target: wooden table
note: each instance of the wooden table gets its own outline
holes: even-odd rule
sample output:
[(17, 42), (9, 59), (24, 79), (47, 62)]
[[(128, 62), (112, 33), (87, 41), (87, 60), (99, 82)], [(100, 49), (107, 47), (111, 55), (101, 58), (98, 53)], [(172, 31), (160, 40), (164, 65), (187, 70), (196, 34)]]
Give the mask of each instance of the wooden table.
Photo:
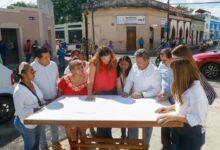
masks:
[[(31, 115), (24, 120), (25, 124), (52, 125), (69, 125), (74, 126), (78, 128), (89, 128), (93, 127), (106, 128), (142, 128), (143, 134), (142, 139), (131, 140), (125, 139), (105, 139), (91, 138), (81, 137), (79, 132), (77, 136), (76, 146), (79, 148), (88, 147), (111, 148), (136, 149), (146, 149), (146, 127), (161, 127), (161, 125), (157, 123), (156, 119), (159, 114), (155, 113), (156, 109), (164, 105), (166, 106), (170, 104), (167, 102), (162, 103), (158, 103), (155, 99), (141, 99), (135, 100), (131, 98), (124, 98), (120, 96), (114, 96), (111, 95), (107, 96), (96, 96), (95, 101), (85, 101), (86, 96), (61, 97), (55, 101), (41, 109), (41, 110)], [(168, 127), (181, 127), (183, 124), (179, 122), (170, 122), (163, 126)]]

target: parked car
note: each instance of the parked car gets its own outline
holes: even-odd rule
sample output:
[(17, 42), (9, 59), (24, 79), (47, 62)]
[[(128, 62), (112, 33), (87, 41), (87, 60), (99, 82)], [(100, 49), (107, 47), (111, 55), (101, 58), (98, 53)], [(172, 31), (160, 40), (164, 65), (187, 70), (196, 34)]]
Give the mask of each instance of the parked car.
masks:
[(220, 43), (219, 43), (214, 51), (211, 51), (204, 53), (197, 54), (193, 55), (193, 57), (195, 60), (197, 64), (197, 65), (202, 73), (206, 78), (213, 79), (219, 77), (220, 73)]
[(0, 82), (0, 123), (2, 123), (10, 120), (14, 115), (15, 109), (14, 110), (13, 98), (14, 84), (14, 78), (13, 71), (4, 66), (5, 65), (0, 64), (0, 75), (1, 73)]
[(211, 46), (213, 46), (213, 40), (212, 39), (208, 39), (207, 41), (206, 39), (206, 43), (208, 47)]

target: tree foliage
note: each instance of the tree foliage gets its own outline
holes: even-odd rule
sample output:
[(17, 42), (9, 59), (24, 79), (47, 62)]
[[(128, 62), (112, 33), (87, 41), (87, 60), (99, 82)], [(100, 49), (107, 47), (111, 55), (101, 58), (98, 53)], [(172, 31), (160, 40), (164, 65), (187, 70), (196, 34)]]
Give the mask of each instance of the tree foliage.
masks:
[(37, 8), (37, 5), (36, 5), (32, 3), (18, 2), (13, 4), (12, 4), (7, 7), (9, 9), (14, 9), (16, 7), (22, 7), (33, 8)]
[(187, 11), (189, 10), (189, 8), (185, 6), (183, 6), (179, 4), (179, 5), (176, 6), (176, 8)]
[(55, 22), (56, 24), (60, 24), (74, 22), (81, 21), (82, 19), (82, 4), (87, 2), (87, 0), (52, 0), (54, 6), (54, 10)]

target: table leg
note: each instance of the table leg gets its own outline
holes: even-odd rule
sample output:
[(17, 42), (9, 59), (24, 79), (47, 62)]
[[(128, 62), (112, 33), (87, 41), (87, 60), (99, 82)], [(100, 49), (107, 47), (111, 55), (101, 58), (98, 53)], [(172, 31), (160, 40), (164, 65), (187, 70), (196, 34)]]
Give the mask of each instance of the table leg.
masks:
[(146, 127), (144, 128), (142, 128), (142, 134), (143, 146), (143, 150), (148, 150), (148, 145), (146, 143), (147, 138), (146, 131)]

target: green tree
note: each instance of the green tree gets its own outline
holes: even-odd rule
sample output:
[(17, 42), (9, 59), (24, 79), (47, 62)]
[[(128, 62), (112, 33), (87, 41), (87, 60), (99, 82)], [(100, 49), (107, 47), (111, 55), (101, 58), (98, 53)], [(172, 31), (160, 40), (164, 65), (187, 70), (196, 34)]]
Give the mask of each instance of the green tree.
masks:
[(82, 4), (87, 2), (87, 0), (52, 0), (54, 7), (55, 24), (60, 24), (74, 22), (81, 21), (82, 19)]
[(12, 4), (7, 7), (9, 9), (14, 9), (16, 7), (24, 7), (33, 8), (37, 8), (37, 5), (30, 3), (21, 2), (17, 2), (17, 3)]
[(183, 6), (179, 4), (179, 5), (176, 6), (176, 8), (187, 11), (190, 9), (186, 6)]

